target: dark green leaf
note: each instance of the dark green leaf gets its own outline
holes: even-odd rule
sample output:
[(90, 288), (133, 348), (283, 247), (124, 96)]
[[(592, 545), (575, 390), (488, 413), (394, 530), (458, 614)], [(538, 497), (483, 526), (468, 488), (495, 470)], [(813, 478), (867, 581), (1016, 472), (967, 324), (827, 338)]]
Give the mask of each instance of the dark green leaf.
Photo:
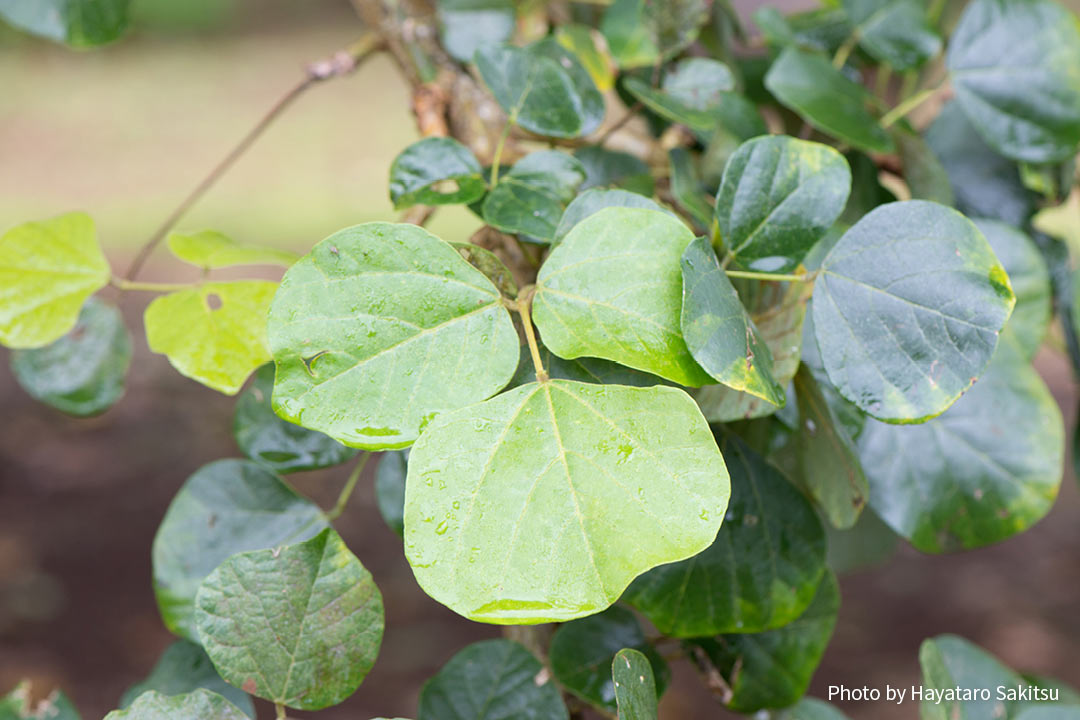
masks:
[(532, 152), (514, 165), (485, 197), (482, 208), (484, 221), (506, 233), (526, 235), (537, 240), (551, 242), (556, 236), (556, 229), (567, 205), (574, 196), (577, 188), (585, 180), (585, 168), (572, 155), (555, 150)]
[(419, 701), (418, 720), (567, 720), (568, 714), (557, 687), (550, 680), (540, 662), (527, 650), (516, 642), (497, 639), (474, 643), (456, 654), (438, 673), (424, 684)]
[(69, 213), (42, 221), (24, 223), (9, 230), (0, 237), (0, 344), (15, 348), (38, 348), (58, 340), (74, 327), (86, 300), (109, 282), (111, 270), (99, 244), (93, 221), (84, 213)]
[[(568, 70), (565, 64), (548, 56), (548, 50), (535, 52), (510, 46), (488, 45), (477, 49), (475, 62), (485, 83), (512, 123), (537, 134), (555, 137), (578, 137), (594, 131), (603, 120), (604, 110), (603, 100), (580, 63), (568, 53), (564, 56), (572, 67), (576, 67), (583, 75)], [(580, 85), (583, 79), (588, 81), (584, 91)]]
[(997, 699), (997, 687), (1014, 688), (1024, 684), (1022, 678), (979, 647), (960, 637), (953, 635), (941, 635), (924, 641), (920, 647), (919, 660), (922, 670), (923, 687), (940, 692), (957, 689), (974, 691), (980, 689), (990, 690), (990, 699), (960, 699), (937, 702), (924, 698), (920, 707), (920, 717), (924, 720), (948, 720), (952, 718), (1010, 718), (1016, 704)]
[(1023, 185), (1016, 163), (995, 153), (980, 137), (955, 101), (945, 106), (926, 131), (926, 142), (940, 160), (948, 175), (955, 197), (957, 209), (969, 216), (998, 219), (1015, 226), (1023, 226), (1035, 208), (1037, 196)]
[(976, 219), (975, 223), (985, 237), (1010, 278), (1010, 282), (1016, 297), (1016, 305), (1003, 332), (1005, 337), (1011, 338), (1028, 359), (1032, 358), (1040, 347), (1050, 322), (1052, 311), (1052, 290), (1047, 266), (1034, 242), (1024, 233), (1000, 221)]
[(452, 242), (450, 243), (467, 262), (475, 268), (481, 271), (497, 288), (502, 294), (512, 298), (516, 297), (518, 293), (518, 288), (512, 273), (494, 252), (469, 242)]
[(476, 201), (483, 196), (486, 190), (486, 184), (480, 164), (469, 149), (455, 139), (442, 137), (429, 137), (411, 144), (395, 158), (390, 171), (390, 196), (396, 210), (419, 204), (429, 205), (466, 204)]
[[(405, 224), (370, 223), (338, 232), (323, 241), (287, 272), (270, 309), (268, 332), (277, 367), (273, 404), (279, 416), (326, 434), (350, 446), (372, 449), (397, 449), (413, 443), (424, 420), (435, 413), (475, 403), (495, 393), (508, 382), (517, 366), (519, 348), (517, 334), (495, 286), (479, 271), (469, 265), (453, 247), (419, 227)], [(481, 365), (465, 361), (469, 357), (484, 357)]]
[(546, 344), (555, 354), (567, 359), (587, 356), (607, 359), (687, 385), (698, 386), (711, 382), (710, 376), (696, 364), (682, 337), (680, 323), (682, 285), (680, 257), (694, 235), (681, 222), (667, 214), (651, 210), (631, 208), (604, 208), (576, 225), (550, 255), (539, 272), (534, 300), (534, 320)]
[(741, 441), (731, 436), (722, 445), (731, 476), (732, 496), (723, 525), (711, 547), (688, 560), (659, 567), (634, 580), (624, 599), (645, 614), (662, 633), (676, 637), (698, 637), (729, 633), (751, 633), (776, 628), (792, 622), (804, 612), (814, 596), (825, 569), (825, 540), (822, 525), (809, 503), (791, 483)]
[(526, 50), (535, 58), (546, 58), (556, 63), (569, 78), (576, 97), (580, 102), (580, 113), (583, 127), (579, 134), (586, 135), (599, 127), (605, 117), (606, 107), (603, 95), (599, 91), (593, 78), (578, 56), (552, 36), (548, 36), (528, 46)]
[(132, 353), (131, 338), (116, 307), (92, 296), (84, 306), (74, 328), (58, 340), (42, 348), (11, 352), (11, 367), (16, 380), (32, 397), (61, 411), (76, 416), (91, 416), (105, 411), (119, 400), (124, 391), (124, 384)]
[(877, 119), (866, 109), (872, 97), (866, 89), (848, 78), (832, 66), (826, 56), (792, 47), (784, 50), (766, 75), (765, 85), (780, 103), (797, 113), (811, 125), (821, 131), (864, 151), (889, 153), (894, 151), (894, 145), (888, 133), (880, 128)]
[(629, 191), (618, 189), (603, 189), (596, 188), (585, 191), (568, 205), (557, 226), (552, 244), (558, 244), (579, 222), (605, 208), (612, 207), (625, 207), (651, 209), (671, 213), (652, 199)]
[(613, 712), (617, 709), (615, 691), (611, 670), (613, 660), (620, 649), (629, 648), (639, 650), (648, 658), (656, 682), (658, 694), (662, 694), (667, 685), (670, 673), (666, 662), (648, 643), (637, 619), (631, 611), (617, 605), (601, 613), (560, 625), (552, 639), (549, 652), (550, 663), (555, 679), (568, 691), (597, 707)]
[(375, 482), (376, 501), (379, 511), (384, 520), (391, 529), (400, 536), (405, 535), (403, 522), (404, 512), (405, 485), (409, 450), (382, 452), (376, 471)]
[(671, 58), (694, 42), (708, 17), (708, 7), (704, 0), (616, 0), (608, 8), (604, 15), (601, 27), (616, 62), (622, 69), (649, 66)]
[(130, 0), (0, 0), (0, 17), (16, 28), (77, 48), (97, 46), (114, 41), (127, 29)]
[(843, 6), (858, 35), (860, 46), (875, 59), (900, 71), (913, 70), (941, 52), (942, 40), (927, 19), (927, 9), (923, 0), (844, 0)]
[(658, 695), (650, 661), (645, 655), (634, 649), (625, 649), (618, 652), (614, 657), (611, 668), (618, 709), (618, 717), (622, 720), (658, 720)]
[[(555, 355), (541, 344), (539, 350), (542, 365), (550, 378), (572, 380), (587, 383), (624, 385), (634, 387), (650, 387), (655, 385), (671, 383), (651, 374), (643, 372), (603, 359), (584, 357), (571, 360), (565, 360)], [(523, 350), (517, 373), (509, 386), (516, 387), (535, 381), (535, 369), (529, 352)]]
[(905, 129), (898, 129), (893, 135), (900, 155), (905, 180), (911, 193), (912, 199), (923, 199), (951, 206), (956, 202), (948, 174), (938, 157), (922, 137)]
[(1076, 153), (1080, 137), (1080, 75), (1074, 71), (1080, 64), (1080, 27), (1074, 14), (1053, 0), (974, 0), (967, 7), (950, 40), (947, 62), (957, 102), (983, 139), (998, 152), (1014, 159), (1036, 163), (1061, 161)]
[(382, 598), (370, 574), (330, 528), (309, 540), (295, 545), (232, 555), (203, 581), (196, 597), (195, 620), (205, 649), (225, 681), (265, 699), (302, 710), (316, 710), (340, 703), (355, 691), (373, 666), (382, 638), (384, 623)]
[(742, 145), (729, 160), (717, 195), (716, 214), (723, 242), (741, 266), (765, 272), (783, 272), (793, 270), (813, 246), (835, 222), (843, 210), (851, 187), (851, 172), (843, 156), (828, 146), (783, 136), (753, 138)]
[(245, 551), (273, 547), (310, 538), (328, 526), (320, 508), (298, 494), (262, 466), (243, 460), (220, 460), (204, 466), (187, 480), (170, 505), (154, 540), (152, 552), (155, 593), (164, 622), (170, 630), (195, 642), (199, 641), (192, 616), (195, 594), (204, 578), (231, 555)]
[(712, 223), (712, 210), (704, 194), (699, 176), (689, 152), (683, 148), (674, 148), (669, 151), (670, 175), (670, 192), (675, 201), (693, 220), (697, 227), (703, 230), (708, 230)]
[(245, 455), (278, 473), (286, 473), (330, 467), (346, 462), (357, 454), (357, 449), (347, 447), (320, 432), (309, 430), (279, 418), (272, 409), (271, 400), (275, 372), (273, 364), (266, 364), (257, 371), (251, 384), (239, 397), (234, 411), (233, 432), (238, 446)]
[(1016, 720), (1080, 720), (1080, 704), (1074, 705), (1041, 705), (1021, 706), (1015, 716)]
[(140, 695), (129, 708), (114, 711), (105, 716), (105, 720), (184, 720), (197, 718), (199, 720), (246, 720), (247, 716), (222, 696), (204, 689), (198, 689), (182, 695), (168, 696), (153, 690), (149, 690)]
[(823, 701), (814, 698), (804, 697), (795, 705), (775, 713), (770, 716), (772, 720), (848, 720), (847, 716), (835, 707)]
[[(859, 220), (876, 207), (897, 200), (896, 195), (882, 185), (879, 179), (879, 170), (874, 161), (864, 153), (856, 151), (850, 151), (845, 154), (852, 172), (851, 192), (845, 209), (840, 218), (837, 225), (843, 224), (843, 227), (834, 226), (833, 231), (838, 229), (842, 231)], [(840, 239), (838, 233), (833, 241)]]
[(470, 619), (504, 625), (568, 620), (602, 611), (616, 601), (633, 578), (654, 566), (690, 557), (712, 544), (729, 500), (727, 472), (710, 430), (691, 399), (681, 390), (661, 386), (642, 388), (552, 380), (522, 386), (479, 405), (436, 417), (425, 429), (410, 454), (405, 505), (405, 552), (421, 587), (432, 597)]
[(796, 449), (802, 483), (833, 526), (843, 529), (853, 527), (867, 502), (869, 494), (868, 482), (851, 435), (832, 409), (826, 395), (829, 391), (822, 386), (805, 365), (796, 374), (794, 383), (798, 405), (800, 423), (796, 441)]
[(773, 361), (769, 347), (761, 337), (706, 238), (698, 237), (691, 242), (682, 257), (683, 295), (681, 317), (681, 326), (684, 339), (694, 358), (714, 379), (731, 388), (760, 397), (777, 406), (785, 403), (785, 390), (773, 376)]
[(870, 415), (891, 422), (919, 422), (942, 413), (979, 377), (989, 361), (1015, 300), (1007, 275), (976, 226), (957, 212), (927, 201), (908, 201), (879, 206), (847, 231), (824, 259), (814, 288), (812, 312), (817, 341), (828, 378), (841, 394)]
[(255, 718), (254, 706), (250, 697), (245, 693), (225, 683), (217, 672), (202, 647), (184, 640), (179, 640), (170, 645), (163, 653), (146, 679), (126, 690), (120, 701), (120, 708), (126, 708), (146, 691), (154, 690), (165, 696), (181, 695), (201, 688), (220, 695), (234, 705), (250, 718)]
[(625, 82), (625, 89), (650, 110), (669, 121), (682, 124), (693, 130), (701, 132), (711, 132), (717, 124), (718, 116), (717, 109), (735, 87), (735, 79), (729, 68), (721, 62), (706, 58), (689, 58), (678, 63), (665, 77), (661, 88), (657, 89), (637, 78), (628, 77)]
[(979, 382), (942, 416), (917, 426), (897, 426), (868, 420), (857, 444), (871, 487), (870, 504), (886, 523), (921, 551), (937, 553), (984, 546), (1005, 539), (1031, 526), (1049, 511), (1060, 487), (1064, 452), (1064, 427), (1058, 406), (1037, 373), (1009, 343), (1001, 344), (993, 362)]
[(626, 153), (607, 149), (601, 146), (587, 146), (576, 149), (573, 154), (582, 164), (586, 172), (586, 179), (579, 188), (581, 191), (596, 187), (607, 188), (618, 187), (650, 198), (654, 192), (654, 182), (647, 164), (636, 156)]
[(821, 579), (812, 603), (799, 618), (781, 628), (761, 633), (726, 635), (713, 639), (694, 640), (693, 644), (703, 650), (708, 660), (727, 681), (733, 693), (727, 707), (746, 714), (764, 708), (787, 707), (804, 695), (832, 634), (840, 602), (839, 587), (832, 573), (827, 571)]
[(471, 62), (477, 49), (486, 45), (507, 42), (511, 37), (515, 27), (515, 11), (513, 0), (437, 0), (436, 5), (442, 47), (454, 58), (462, 62)]

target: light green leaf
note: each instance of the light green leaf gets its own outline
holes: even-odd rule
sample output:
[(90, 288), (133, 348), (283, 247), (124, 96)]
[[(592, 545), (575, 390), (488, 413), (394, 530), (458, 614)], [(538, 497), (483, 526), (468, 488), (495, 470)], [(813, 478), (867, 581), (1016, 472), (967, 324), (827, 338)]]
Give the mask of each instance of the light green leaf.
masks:
[(926, 4), (921, 0), (844, 0), (843, 6), (858, 35), (859, 45), (872, 57), (898, 71), (914, 70), (939, 53), (942, 47), (942, 40), (929, 22)]
[(825, 56), (791, 46), (784, 50), (768, 72), (764, 80), (766, 88), (786, 107), (797, 113), (811, 125), (821, 131), (864, 151), (889, 153), (894, 151), (894, 145), (888, 133), (880, 128), (877, 120), (866, 108), (872, 97), (866, 89), (848, 78), (835, 68)]
[(712, 435), (692, 400), (683, 391), (666, 387), (636, 388), (553, 380), (522, 386), (479, 405), (438, 416), (423, 432), (410, 457), (405, 510), (405, 552), (420, 585), (429, 595), (470, 619), (501, 624), (522, 624), (567, 620), (599, 612), (613, 603), (635, 576), (657, 565), (690, 557), (712, 544), (726, 508), (729, 492), (727, 472)]
[[(803, 344), (803, 325), (812, 284), (768, 282), (748, 284), (740, 291), (757, 331), (757, 338), (765, 342), (773, 358), (772, 375), (779, 385), (786, 387), (799, 367)], [(766, 416), (779, 410), (776, 405), (758, 396), (732, 389), (722, 385), (706, 385), (696, 392), (695, 398), (709, 422), (728, 422)]]
[(605, 208), (612, 207), (627, 207), (648, 209), (671, 213), (652, 199), (636, 193), (618, 189), (605, 189), (595, 188), (583, 192), (570, 203), (563, 214), (555, 231), (552, 244), (559, 244), (579, 222)]
[(638, 78), (628, 77), (625, 81), (626, 90), (648, 108), (669, 121), (682, 124), (695, 131), (710, 132), (716, 127), (718, 120), (718, 108), (736, 85), (734, 75), (724, 63), (706, 58), (688, 58), (677, 63), (665, 76), (661, 88), (657, 89)]
[(227, 395), (236, 395), (252, 372), (271, 359), (266, 337), (266, 318), (277, 284), (263, 281), (209, 282), (156, 298), (146, 309), (143, 317), (150, 351), (166, 355), (173, 366), (179, 373)]
[(75, 326), (82, 306), (90, 296), (109, 282), (111, 269), (98, 243), (93, 221), (84, 213), (70, 213), (44, 221), (24, 223), (9, 230), (0, 237), (0, 344), (15, 348), (35, 348), (47, 345), (61, 338)]
[[(481, 401), (506, 385), (518, 364), (518, 335), (493, 283), (461, 257), (454, 248), (419, 227), (405, 224), (370, 223), (340, 231), (323, 241), (287, 272), (271, 307), (268, 332), (277, 368), (272, 404), (281, 417), (326, 434), (350, 446), (372, 449), (400, 448), (412, 444), (425, 420), (434, 414)], [(469, 361), (483, 356), (483, 364)]]
[(92, 47), (115, 41), (128, 27), (129, 0), (0, 0), (0, 17), (18, 29), (78, 48)]
[(1031, 359), (1038, 350), (1047, 331), (1052, 315), (1052, 290), (1047, 265), (1036, 245), (1026, 234), (1004, 223), (992, 220), (976, 219), (975, 224), (984, 235), (1009, 277), (1016, 299), (1016, 305), (1003, 332), (1004, 337), (1011, 338), (1027, 358)]
[(626, 153), (607, 149), (601, 146), (585, 146), (575, 150), (573, 154), (582, 164), (586, 172), (586, 179), (578, 189), (582, 191), (595, 187), (620, 188), (645, 196), (650, 197), (654, 194), (655, 184), (648, 165), (636, 156)]
[(149, 690), (140, 695), (129, 707), (111, 712), (105, 716), (105, 720), (186, 720), (190, 718), (201, 720), (246, 720), (247, 716), (239, 709), (219, 694), (203, 689), (198, 689), (182, 695), (168, 696), (153, 690)]
[(409, 450), (382, 452), (376, 471), (375, 484), (376, 500), (379, 512), (388, 526), (399, 536), (404, 536), (404, 503)]
[(515, 11), (513, 0), (437, 0), (436, 7), (442, 47), (455, 59), (461, 62), (471, 62), (477, 49), (486, 45), (506, 42), (511, 38), (515, 27)]
[(722, 449), (731, 473), (732, 499), (716, 540), (708, 549), (689, 559), (653, 569), (633, 582), (624, 599), (638, 609), (664, 634), (676, 637), (699, 637), (728, 633), (759, 632), (788, 624), (803, 614), (813, 598), (825, 569), (825, 538), (822, 524), (806, 499), (787, 479), (741, 441), (731, 436), (725, 437)]
[[(598, 127), (605, 116), (603, 98), (578, 60), (553, 41), (535, 50), (499, 45), (484, 45), (476, 51), (475, 62), (483, 80), (511, 122), (539, 135), (568, 138), (586, 135)], [(559, 59), (551, 58), (556, 52), (560, 53)]]
[(1037, 196), (1023, 185), (1016, 163), (995, 153), (981, 138), (964, 114), (957, 102), (949, 102), (941, 111), (927, 130), (925, 136), (927, 143), (940, 160), (948, 175), (955, 197), (957, 209), (969, 216), (998, 219), (1017, 227), (1025, 225), (1035, 208)]
[[(1031, 225), (1036, 230), (1064, 242), (1071, 254), (1080, 256), (1080, 189), (1075, 189), (1061, 204), (1040, 209), (1031, 219)], [(1014, 223), (1015, 226), (1023, 223)]]
[(988, 720), (1011, 717), (1016, 705), (997, 699), (997, 686), (1014, 688), (1024, 684), (1022, 678), (985, 651), (961, 637), (953, 635), (941, 635), (925, 640), (921, 645), (919, 655), (924, 687), (938, 691), (953, 690), (958, 687), (964, 690), (990, 689), (990, 699), (944, 700), (939, 703), (924, 698), (920, 705), (920, 717), (924, 720), (946, 720), (956, 717)]
[(172, 632), (195, 642), (199, 641), (193, 618), (195, 595), (203, 579), (231, 555), (245, 551), (269, 548), (308, 539), (329, 526), (319, 508), (286, 485), (275, 475), (257, 464), (246, 461), (230, 459), (217, 461), (202, 467), (187, 480), (171, 503), (154, 539), (152, 554), (155, 595), (165, 624)]
[(204, 647), (225, 681), (266, 700), (303, 710), (317, 710), (342, 702), (356, 690), (373, 666), (381, 641), (384, 625), (382, 598), (370, 574), (330, 528), (305, 542), (276, 549), (255, 551), (232, 555), (202, 582), (196, 597), (195, 621)]
[(828, 378), (843, 396), (874, 417), (891, 422), (920, 422), (942, 413), (979, 377), (993, 354), (997, 338), (1015, 303), (1008, 277), (979, 230), (958, 212), (924, 200), (880, 205), (846, 232), (825, 258), (815, 284), (812, 309), (816, 338)]
[(272, 363), (259, 367), (250, 386), (240, 396), (234, 409), (233, 432), (238, 446), (245, 455), (276, 472), (285, 473), (329, 467), (345, 463), (357, 454), (357, 449), (347, 447), (320, 432), (309, 430), (279, 418), (272, 409), (271, 398), (275, 373), (274, 367)]
[(220, 695), (239, 709), (250, 718), (255, 718), (254, 704), (248, 695), (224, 682), (201, 646), (184, 640), (179, 640), (170, 645), (163, 653), (145, 680), (129, 688), (120, 700), (120, 708), (126, 708), (146, 691), (154, 690), (165, 696), (181, 695), (201, 688)]
[(819, 385), (817, 378), (805, 365), (796, 374), (794, 383), (799, 411), (799, 427), (795, 446), (800, 472), (800, 480), (831, 524), (838, 529), (849, 529), (856, 523), (868, 501), (869, 487), (852, 437), (831, 406), (827, 394), (833, 391), (827, 386)]
[(481, 167), (471, 150), (452, 138), (438, 137), (429, 137), (411, 144), (395, 158), (390, 171), (390, 196), (396, 210), (419, 204), (429, 205), (466, 204), (476, 201), (483, 196), (486, 190), (486, 184)]
[(694, 235), (681, 222), (667, 214), (647, 209), (605, 208), (577, 224), (549, 256), (538, 274), (533, 317), (547, 347), (566, 360), (586, 356), (608, 359), (685, 385), (700, 386), (713, 380), (696, 364), (682, 336), (680, 322), (682, 286), (680, 257)]
[(174, 233), (169, 236), (167, 243), (172, 254), (183, 261), (205, 269), (215, 269), (240, 265), (278, 265), (287, 268), (300, 258), (295, 252), (247, 244), (241, 244), (220, 232), (207, 230), (193, 234), (184, 234)]
[(742, 266), (765, 272), (786, 272), (794, 269), (843, 212), (851, 187), (851, 172), (844, 157), (828, 146), (783, 136), (771, 136), (752, 139), (740, 146), (728, 162), (716, 200), (716, 215), (724, 245), (735, 255), (735, 260)]
[(585, 178), (585, 168), (572, 155), (554, 150), (532, 152), (514, 165), (484, 199), (481, 213), (487, 223), (506, 233), (527, 235), (532, 239), (549, 242), (556, 236), (556, 229), (566, 207)]
[(859, 453), (870, 482), (870, 504), (891, 528), (923, 552), (939, 553), (984, 546), (1021, 532), (1042, 518), (1051, 508), (1061, 481), (1064, 453), (1064, 426), (1058, 406), (1037, 373), (1009, 343), (1002, 343), (991, 365), (979, 382), (942, 416), (918, 426), (895, 426), (868, 420), (858, 440)]
[(574, 55), (587, 71), (600, 92), (605, 92), (613, 88), (615, 80), (614, 63), (599, 32), (584, 24), (571, 23), (558, 25), (554, 30), (554, 37), (556, 41)]
[(693, 240), (682, 255), (683, 295), (681, 317), (681, 329), (687, 345), (695, 359), (713, 378), (731, 388), (758, 396), (777, 406), (785, 403), (785, 389), (773, 377), (771, 352), (754, 325), (707, 239), (700, 237)]
[(642, 653), (634, 649), (623, 649), (616, 654), (611, 665), (615, 693), (617, 700), (619, 720), (658, 720), (658, 696), (650, 660)]
[(947, 63), (957, 102), (983, 139), (997, 151), (1013, 159), (1036, 163), (1061, 161), (1075, 154), (1080, 140), (1080, 64), (1080, 24), (1074, 14), (1053, 0), (974, 0), (966, 8), (950, 40)]
[(690, 216), (697, 227), (707, 232), (712, 226), (712, 210), (704, 194), (700, 178), (689, 152), (684, 148), (673, 148), (668, 152), (670, 168), (670, 192), (677, 205)]
[(702, 0), (616, 0), (607, 8), (602, 21), (601, 28), (617, 64), (624, 69), (654, 65), (658, 62), (672, 58), (695, 41), (701, 28), (708, 21), (708, 5)]
[(115, 404), (123, 394), (125, 378), (131, 359), (132, 345), (130, 336), (116, 307), (92, 296), (83, 307), (75, 327), (57, 341), (38, 349), (16, 350), (11, 353), (11, 371), (22, 388), (34, 398), (63, 412), (82, 417), (100, 414)]
[(616, 605), (601, 613), (560, 625), (551, 640), (549, 658), (553, 675), (563, 688), (596, 707), (614, 713), (617, 709), (615, 689), (611, 669), (616, 654), (625, 647), (641, 651), (647, 658), (656, 682), (656, 694), (661, 696), (669, 681), (670, 673), (666, 662), (648, 642), (638, 620), (630, 610)]
[(64, 693), (58, 690), (53, 690), (48, 697), (35, 704), (31, 703), (31, 681), (23, 681), (5, 696), (0, 697), (0, 720), (80, 720), (80, 716), (72, 703)]
[(1033, 705), (1025, 707), (1021, 707), (1015, 716), (1017, 720), (1080, 720), (1080, 705)]
[(814, 698), (804, 697), (794, 705), (771, 715), (772, 720), (848, 720), (847, 716), (835, 707), (823, 701)]
[(418, 720), (555, 720), (567, 720), (568, 714), (557, 687), (548, 677), (544, 667), (531, 653), (518, 643), (502, 639), (496, 639), (475, 643), (458, 652), (436, 675), (426, 682), (420, 694)]
[(955, 204), (955, 197), (947, 171), (935, 153), (924, 139), (917, 134), (901, 128), (892, 133), (899, 152), (905, 180), (911, 193), (912, 199), (923, 199), (950, 206)]
[(780, 628), (762, 633), (722, 635), (718, 638), (690, 641), (703, 650), (708, 660), (728, 683), (733, 693), (727, 707), (741, 713), (749, 713), (765, 708), (781, 708), (792, 704), (804, 695), (832, 634), (840, 602), (838, 582), (831, 572), (825, 572), (812, 603), (798, 619)]

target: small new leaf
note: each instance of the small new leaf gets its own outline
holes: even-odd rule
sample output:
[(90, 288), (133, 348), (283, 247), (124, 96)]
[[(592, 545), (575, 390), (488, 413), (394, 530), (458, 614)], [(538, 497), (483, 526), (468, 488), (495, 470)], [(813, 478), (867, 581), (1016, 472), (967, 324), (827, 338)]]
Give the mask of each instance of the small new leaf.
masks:
[(648, 659), (643, 653), (634, 649), (623, 649), (617, 653), (612, 662), (612, 674), (618, 708), (618, 717), (622, 720), (658, 720), (658, 697), (652, 668)]
[(476, 201), (485, 194), (486, 186), (481, 167), (471, 150), (452, 138), (429, 137), (411, 144), (395, 158), (390, 171), (390, 197), (396, 210), (419, 204), (427, 205), (466, 204)]

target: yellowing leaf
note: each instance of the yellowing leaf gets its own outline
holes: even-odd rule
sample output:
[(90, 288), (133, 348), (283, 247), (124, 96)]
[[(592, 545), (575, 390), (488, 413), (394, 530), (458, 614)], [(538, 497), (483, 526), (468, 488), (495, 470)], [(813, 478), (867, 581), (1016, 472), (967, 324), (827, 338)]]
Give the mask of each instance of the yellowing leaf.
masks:
[(173, 233), (168, 239), (168, 247), (177, 258), (194, 265), (209, 269), (223, 268), (238, 265), (275, 265), (290, 267), (300, 257), (295, 253), (288, 251), (248, 244), (240, 244), (222, 233), (211, 230), (205, 230), (194, 234), (188, 235)]

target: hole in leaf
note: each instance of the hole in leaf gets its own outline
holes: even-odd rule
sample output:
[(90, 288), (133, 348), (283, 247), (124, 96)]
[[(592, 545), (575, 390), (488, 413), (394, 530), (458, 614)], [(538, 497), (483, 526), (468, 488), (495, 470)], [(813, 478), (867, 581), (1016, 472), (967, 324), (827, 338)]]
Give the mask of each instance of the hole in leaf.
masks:
[(436, 192), (446, 195), (452, 194), (459, 191), (460, 187), (457, 181), (453, 179), (445, 179), (432, 184), (431, 188)]
[(327, 354), (329, 351), (321, 351), (305, 358), (301, 358), (308, 373), (313, 377), (315, 377), (314, 364), (317, 359)]
[(220, 309), (223, 304), (221, 297), (215, 293), (209, 293), (205, 298), (206, 306), (212, 311)]

